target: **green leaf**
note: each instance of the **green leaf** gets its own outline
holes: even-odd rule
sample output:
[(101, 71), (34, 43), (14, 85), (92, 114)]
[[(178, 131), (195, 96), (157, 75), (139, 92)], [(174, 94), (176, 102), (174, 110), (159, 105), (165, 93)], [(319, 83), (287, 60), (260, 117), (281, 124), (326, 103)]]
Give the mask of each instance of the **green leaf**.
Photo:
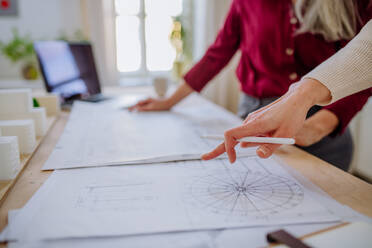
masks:
[(40, 107), (40, 105), (36, 99), (37, 98), (33, 98), (33, 107)]

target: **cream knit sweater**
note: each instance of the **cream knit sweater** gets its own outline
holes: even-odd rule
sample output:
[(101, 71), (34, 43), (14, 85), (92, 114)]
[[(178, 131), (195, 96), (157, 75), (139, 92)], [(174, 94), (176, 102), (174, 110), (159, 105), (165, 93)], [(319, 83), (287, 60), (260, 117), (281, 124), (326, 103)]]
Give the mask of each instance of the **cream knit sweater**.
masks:
[(342, 98), (365, 89), (372, 87), (372, 20), (370, 20), (363, 28), (358, 35), (353, 38), (345, 47), (306, 75), (302, 78), (311, 78), (319, 81), (325, 85), (330, 90), (332, 97), (330, 104)]

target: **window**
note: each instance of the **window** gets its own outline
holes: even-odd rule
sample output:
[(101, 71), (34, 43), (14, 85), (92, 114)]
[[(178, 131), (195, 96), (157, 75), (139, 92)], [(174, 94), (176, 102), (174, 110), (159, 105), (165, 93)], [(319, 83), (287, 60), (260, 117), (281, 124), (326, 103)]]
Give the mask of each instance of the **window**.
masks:
[(115, 0), (116, 24), (116, 46), (117, 68), (119, 72), (127, 75), (146, 76), (153, 72), (168, 71), (172, 69), (174, 60), (176, 56), (176, 52), (170, 42), (169, 37), (173, 24), (173, 19), (183, 14), (183, 0)]

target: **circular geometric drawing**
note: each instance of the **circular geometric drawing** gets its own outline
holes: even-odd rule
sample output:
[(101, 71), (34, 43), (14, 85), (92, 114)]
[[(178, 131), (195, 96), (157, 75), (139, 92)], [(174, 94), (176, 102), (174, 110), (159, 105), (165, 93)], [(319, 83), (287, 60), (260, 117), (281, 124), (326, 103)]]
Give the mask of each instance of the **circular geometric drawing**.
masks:
[(189, 186), (189, 192), (192, 202), (200, 208), (206, 210), (216, 213), (227, 215), (242, 216), (252, 215), (257, 216), (265, 216), (279, 213), (284, 210), (290, 209), (302, 202), (304, 194), (302, 189), (298, 184), (291, 180), (280, 176), (266, 173), (246, 171), (226, 171), (213, 172), (207, 175), (196, 178)]

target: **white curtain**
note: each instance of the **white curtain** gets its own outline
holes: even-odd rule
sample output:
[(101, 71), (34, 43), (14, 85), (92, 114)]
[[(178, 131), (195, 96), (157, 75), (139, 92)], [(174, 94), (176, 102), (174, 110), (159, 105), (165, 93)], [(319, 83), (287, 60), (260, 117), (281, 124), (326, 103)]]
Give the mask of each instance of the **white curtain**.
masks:
[[(212, 44), (219, 30), (223, 24), (231, 3), (231, 0), (194, 0), (194, 55), (195, 61), (198, 61), (204, 54), (210, 44)], [(238, 81), (235, 75), (235, 71), (240, 55), (238, 52), (230, 62), (208, 85), (201, 93), (209, 99), (233, 112), (236, 113), (240, 94)]]
[(104, 0), (106, 1), (98, 0), (82, 0), (83, 29), (84, 33), (89, 37), (93, 45), (94, 53), (100, 79), (100, 82), (104, 85), (118, 85), (119, 74), (115, 67), (116, 56), (115, 47), (115, 26), (114, 1)]

